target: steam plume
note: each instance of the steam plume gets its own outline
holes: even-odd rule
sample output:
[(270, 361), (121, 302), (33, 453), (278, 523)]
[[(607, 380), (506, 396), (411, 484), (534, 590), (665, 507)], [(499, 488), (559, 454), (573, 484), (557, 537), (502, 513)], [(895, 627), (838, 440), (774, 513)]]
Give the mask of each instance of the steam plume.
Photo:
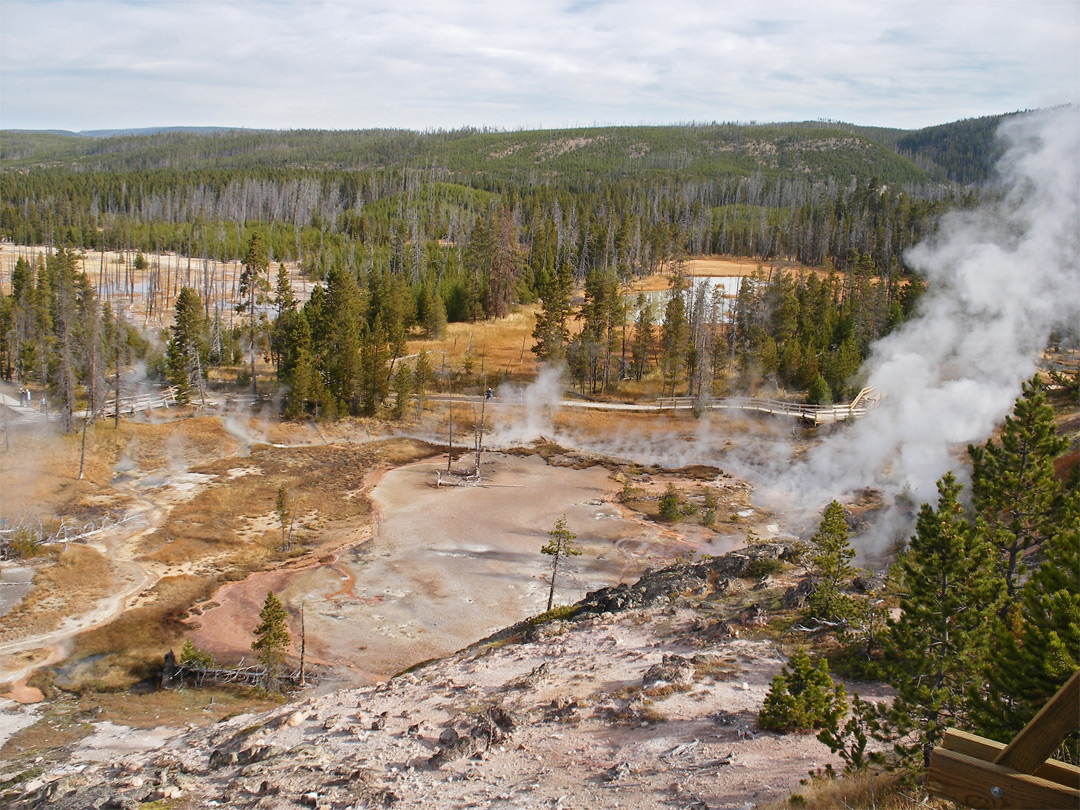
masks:
[(943, 219), (936, 237), (911, 249), (905, 259), (928, 279), (928, 289), (916, 317), (875, 345), (868, 361), (869, 383), (886, 396), (879, 407), (851, 428), (836, 435), (783, 475), (782, 490), (806, 492), (818, 508), (840, 493), (869, 485), (881, 486), (893, 495), (907, 490), (917, 503), (936, 501), (935, 481), (951, 467), (962, 473), (954, 454), (959, 447), (984, 440), (1010, 410), (1024, 380), (1034, 373), (1037, 357), (1054, 329), (1075, 332), (1080, 321), (1080, 109), (1074, 106), (1015, 117), (1001, 125), (998, 135), (1007, 145), (998, 169), (1001, 198), (974, 211), (953, 212)]

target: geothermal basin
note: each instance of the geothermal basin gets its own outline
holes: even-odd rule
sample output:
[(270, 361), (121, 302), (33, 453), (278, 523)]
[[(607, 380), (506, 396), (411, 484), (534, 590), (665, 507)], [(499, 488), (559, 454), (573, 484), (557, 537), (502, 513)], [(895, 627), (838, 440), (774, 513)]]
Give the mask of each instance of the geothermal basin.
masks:
[(417, 662), (448, 654), (518, 621), (545, 611), (551, 559), (539, 552), (556, 518), (564, 513), (583, 553), (562, 563), (556, 581), (556, 605), (571, 604), (592, 590), (636, 579), (644, 570), (688, 552), (688, 545), (664, 529), (626, 514), (614, 498), (620, 487), (602, 466), (579, 469), (549, 465), (541, 457), (488, 454), (482, 469), (486, 481), (476, 487), (434, 486), (438, 469), (445, 475), (445, 457), (411, 464), (385, 472), (371, 493), (376, 519), (374, 533), (313, 566), (258, 573), (221, 588), (192, 626), (191, 642), (224, 660), (251, 659), (252, 631), (267, 591), (274, 590), (291, 611), (292, 654), (299, 655), (300, 615), (303, 608), (307, 660), (346, 669), (361, 681), (385, 678)]

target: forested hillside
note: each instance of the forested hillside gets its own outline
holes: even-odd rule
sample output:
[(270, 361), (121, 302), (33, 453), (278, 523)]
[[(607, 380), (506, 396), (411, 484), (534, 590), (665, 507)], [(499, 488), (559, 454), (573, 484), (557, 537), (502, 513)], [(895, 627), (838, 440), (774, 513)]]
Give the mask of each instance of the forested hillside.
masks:
[[(544, 360), (566, 359), (581, 390), (608, 391), (621, 379), (658, 374), (668, 390), (704, 395), (769, 379), (822, 400), (846, 394), (869, 344), (904, 319), (921, 287), (903, 264), (904, 250), (929, 232), (943, 209), (972, 202), (975, 194), (940, 177), (954, 154), (968, 155), (972, 129), (952, 125), (908, 144), (907, 152), (933, 168), (933, 174), (897, 149), (914, 134), (820, 122), (763, 126), (726, 124), (517, 132), (172, 131), (104, 137), (8, 131), (0, 142), (0, 236), (17, 244), (184, 255), (219, 262), (244, 261), (249, 336), (223, 335), (221, 311), (205, 311), (204, 331), (183, 355), (196, 365), (237, 362), (240, 343), (256, 340), (292, 391), (304, 389), (293, 377), (298, 341), (313, 340), (302, 358), (321, 385), (341, 385), (294, 404), (294, 411), (374, 412), (387, 386), (361, 395), (361, 360), (341, 379), (325, 367), (337, 345), (316, 308), (326, 302), (361, 344), (373, 339), (370, 374), (402, 350), (408, 334), (438, 334), (445, 322), (501, 317), (517, 304), (543, 300), (535, 350)], [(746, 285), (737, 309), (690, 298), (627, 329), (626, 290), (633, 280), (701, 254), (722, 254), (840, 271), (828, 280), (771, 273)], [(5, 378), (48, 380), (49, 356), (35, 348), (34, 294), (55, 296), (51, 264), (20, 268), (20, 282), (5, 301), (0, 369)], [(297, 261), (308, 278), (329, 282), (306, 306), (308, 338), (291, 319), (294, 306), (286, 289), (271, 295), (272, 267)], [(570, 341), (568, 291), (585, 287), (584, 329)]]

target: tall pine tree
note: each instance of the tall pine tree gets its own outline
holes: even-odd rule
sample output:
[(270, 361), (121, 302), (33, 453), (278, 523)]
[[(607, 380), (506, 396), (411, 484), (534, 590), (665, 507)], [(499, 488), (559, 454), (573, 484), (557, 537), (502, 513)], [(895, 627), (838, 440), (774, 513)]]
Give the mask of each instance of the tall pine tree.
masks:
[(936, 509), (924, 503), (917, 519), (915, 535), (898, 563), (901, 576), (901, 615), (891, 626), (886, 649), (890, 680), (897, 691), (890, 717), (901, 735), (915, 731), (914, 743), (897, 745), (900, 754), (928, 766), (931, 752), (949, 726), (967, 723), (969, 686), (980, 678), (988, 655), (993, 617), (1002, 599), (1003, 584), (993, 561), (993, 551), (981, 533), (976, 532), (965, 514), (959, 498), (962, 488), (950, 471), (938, 483), (939, 500)]
[(856, 553), (848, 541), (848, 528), (843, 507), (834, 499), (826, 509), (818, 530), (811, 539), (811, 560), (812, 570), (817, 580), (814, 591), (809, 598), (809, 608), (814, 617), (835, 621), (845, 619), (851, 612), (853, 605), (843, 591), (855, 572), (850, 563)]
[[(1018, 600), (998, 624), (995, 642), (998, 653), (986, 669), (986, 688), (975, 694), (975, 722), (980, 733), (1006, 743), (1023, 728), (1080, 666), (1080, 498), (1073, 492), (1062, 505), (1060, 521), (1053, 534), (1043, 545), (1044, 557), (1020, 590)], [(1066, 741), (1062, 756), (1073, 763), (1080, 763), (1080, 733), (1074, 732)]]
[(1016, 401), (1012, 415), (1006, 418), (998, 441), (990, 440), (982, 447), (969, 446), (968, 450), (973, 463), (972, 487), (973, 499), (978, 514), (983, 520), (991, 542), (997, 548), (1009, 599), (1014, 601), (1018, 596), (1026, 552), (1044, 542), (1054, 531), (1058, 523), (1061, 500), (1061, 488), (1055, 476), (1053, 463), (1066, 449), (1068, 442), (1057, 435), (1053, 411), (1037, 377), (1024, 384), (1022, 394)]
[(203, 306), (196, 292), (191, 287), (182, 287), (175, 305), (174, 323), (171, 328), (171, 337), (166, 349), (166, 376), (169, 383), (177, 388), (177, 400), (183, 404), (189, 400), (193, 388), (201, 389), (202, 383), (200, 355), (204, 352), (204, 319)]

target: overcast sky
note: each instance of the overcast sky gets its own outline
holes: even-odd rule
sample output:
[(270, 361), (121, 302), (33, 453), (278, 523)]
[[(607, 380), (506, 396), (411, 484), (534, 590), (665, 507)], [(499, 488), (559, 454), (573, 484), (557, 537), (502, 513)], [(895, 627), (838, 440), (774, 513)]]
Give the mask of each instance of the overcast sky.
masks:
[(468, 125), (512, 129), (607, 124), (834, 119), (861, 124), (913, 128), (965, 118), (1080, 100), (1080, 0), (797, 0), (613, 0), (565, 2), (462, 0), (0, 0), (0, 127), (80, 130), (178, 125), (274, 128), (455, 128)]

